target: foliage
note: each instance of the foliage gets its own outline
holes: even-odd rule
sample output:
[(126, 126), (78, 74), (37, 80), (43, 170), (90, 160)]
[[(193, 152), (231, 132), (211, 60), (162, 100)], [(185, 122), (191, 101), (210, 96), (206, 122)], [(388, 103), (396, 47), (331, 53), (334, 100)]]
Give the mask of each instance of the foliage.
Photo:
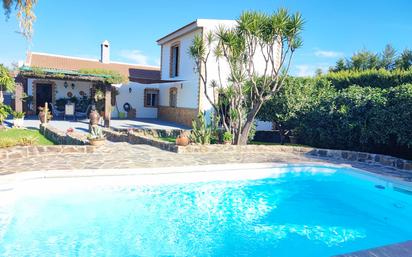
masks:
[(226, 142), (232, 142), (233, 138), (233, 136), (229, 131), (225, 131), (227, 132), (224, 132), (223, 137), (223, 141)]
[(301, 116), (309, 112), (318, 105), (320, 100), (333, 97), (336, 93), (330, 83), (325, 78), (304, 78), (288, 77), (285, 81), (284, 87), (265, 104), (263, 106), (261, 112), (259, 112), (258, 117), (261, 120), (275, 122), (278, 128), (281, 132), (284, 135), (288, 134), (290, 130), (296, 128), (299, 123)]
[(116, 84), (127, 83), (128, 81), (128, 79), (121, 75), (119, 72), (111, 70), (99, 69), (80, 69), (79, 72), (83, 74), (92, 75), (101, 75), (105, 76), (105, 83), (112, 84)]
[(58, 99), (57, 99), (55, 103), (57, 108), (59, 111), (63, 111), (64, 109), (66, 104), (67, 104), (69, 99), (67, 98), (60, 98)]
[(0, 64), (0, 103), (3, 103), (3, 91), (7, 91), (11, 92), (15, 90), (15, 84), (14, 79), (11, 75), (10, 72), (4, 65)]
[(9, 17), (13, 8), (17, 9), (17, 13), (16, 15), (18, 19), (20, 28), (20, 33), (27, 39), (31, 39), (33, 32), (33, 24), (36, 18), (36, 17), (33, 11), (34, 8), (37, 3), (37, 0), (3, 0), (3, 6), (7, 18)]
[(210, 126), (208, 126), (205, 118), (203, 113), (199, 112), (197, 119), (192, 121), (192, 129), (191, 133), (189, 137), (192, 143), (193, 142), (199, 144), (210, 144), (211, 140), (212, 131)]
[(412, 83), (412, 69), (406, 70), (402, 70), (398, 69), (390, 71), (382, 69), (379, 70), (374, 69), (370, 70), (357, 71), (353, 70), (345, 70), (337, 72), (331, 72), (321, 76), (331, 82), (332, 85), (337, 89), (343, 89), (348, 87), (352, 85), (358, 85), (362, 87), (366, 87), (370, 86), (373, 87), (388, 88), (404, 84)]
[[(205, 38), (197, 34), (189, 51), (194, 60), (203, 86), (204, 94), (213, 108), (215, 116), (221, 116), (221, 122), (224, 130), (234, 133), (234, 144), (246, 144), (256, 116), (262, 105), (266, 101), (283, 86), (284, 78), (288, 71), (293, 54), (302, 44), (300, 36), (304, 21), (299, 13), (290, 14), (284, 9), (280, 9), (271, 15), (259, 12), (250, 11), (242, 13), (237, 22), (236, 27), (230, 28), (220, 27), (215, 33), (209, 32)], [(212, 56), (216, 59), (219, 79), (210, 80), (208, 76), (208, 61)], [(222, 60), (228, 67), (230, 75), (226, 78), (222, 78), (220, 73)], [(225, 97), (224, 105), (216, 97), (219, 93)], [(257, 60), (263, 60), (265, 68), (261, 68), (261, 63)], [(280, 55), (278, 57), (278, 48), (281, 48)]]
[(101, 127), (97, 125), (92, 125), (90, 128), (90, 136), (89, 134), (88, 139), (93, 140), (100, 140), (105, 138)]
[(26, 145), (30, 144), (39, 145), (53, 145), (54, 143), (43, 136), (39, 131), (40, 130), (22, 129), (8, 129), (4, 130), (0, 130), (0, 148), (4, 147), (8, 147), (20, 145)]
[(358, 71), (373, 69), (382, 69), (390, 71), (395, 69), (406, 70), (410, 69), (412, 66), (412, 50), (406, 49), (397, 57), (396, 50), (388, 43), (382, 53), (374, 53), (365, 49), (364, 49), (353, 54), (350, 58), (346, 59), (341, 58), (336, 62), (335, 66), (330, 68), (330, 72), (337, 72), (345, 70)]
[(24, 118), (25, 114), (26, 113), (22, 112), (12, 111), (12, 115), (14, 119), (20, 119)]
[(401, 54), (399, 57), (395, 62), (395, 67), (397, 67), (399, 69), (408, 70), (406, 69), (411, 69), (412, 65), (412, 51), (408, 49), (405, 49)]
[(165, 136), (163, 137), (159, 137), (157, 138), (163, 141), (171, 143), (175, 143), (176, 141), (176, 137), (169, 136)]
[(412, 83), (383, 89), (378, 87), (362, 87), (354, 85), (339, 91), (335, 89), (323, 78), (304, 79), (300, 78), (289, 78), (282, 91), (264, 106), (259, 118), (278, 122), (288, 129), (294, 129), (300, 143), (316, 147), (354, 150), (389, 154), (412, 159)]
[(0, 103), (0, 125), (2, 125), (4, 121), (7, 117), (12, 111), (11, 107), (2, 103)]

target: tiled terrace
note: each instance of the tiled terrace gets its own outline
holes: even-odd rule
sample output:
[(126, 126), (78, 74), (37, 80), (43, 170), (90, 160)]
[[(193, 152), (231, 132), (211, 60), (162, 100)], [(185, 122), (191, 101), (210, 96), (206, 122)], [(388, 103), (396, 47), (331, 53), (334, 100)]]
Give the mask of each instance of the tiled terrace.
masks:
[[(127, 129), (131, 128), (136, 129), (161, 129), (165, 130), (182, 129), (189, 129), (186, 126), (179, 124), (171, 122), (154, 119), (111, 119), (111, 128), (118, 129)], [(73, 118), (69, 118), (65, 120), (61, 119), (54, 119), (50, 121), (50, 125), (62, 131), (67, 131), (67, 129), (72, 128), (78, 132), (88, 133), (89, 119), (79, 120), (74, 120)], [(24, 126), (28, 128), (34, 128), (38, 129), (40, 124), (38, 118), (33, 116), (26, 118), (24, 122)], [(5, 120), (6, 125), (10, 127), (12, 126), (12, 119)]]

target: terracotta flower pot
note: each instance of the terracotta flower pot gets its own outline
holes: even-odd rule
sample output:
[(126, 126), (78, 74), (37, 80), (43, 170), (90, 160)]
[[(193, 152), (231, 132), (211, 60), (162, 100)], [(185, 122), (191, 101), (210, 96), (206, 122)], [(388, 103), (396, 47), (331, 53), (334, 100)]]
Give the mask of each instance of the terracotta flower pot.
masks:
[(176, 145), (181, 146), (187, 146), (190, 142), (189, 138), (184, 136), (180, 136), (176, 138)]
[(95, 146), (100, 146), (104, 145), (106, 140), (104, 139), (89, 139), (89, 141), (90, 145)]
[(233, 143), (230, 141), (224, 141), (224, 145), (231, 145)]

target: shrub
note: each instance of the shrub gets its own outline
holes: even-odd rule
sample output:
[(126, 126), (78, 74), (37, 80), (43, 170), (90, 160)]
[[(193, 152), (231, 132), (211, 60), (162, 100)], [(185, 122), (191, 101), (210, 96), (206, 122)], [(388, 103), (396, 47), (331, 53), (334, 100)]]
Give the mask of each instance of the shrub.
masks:
[(212, 131), (211, 127), (206, 124), (206, 121), (203, 112), (199, 112), (197, 119), (192, 121), (192, 128), (193, 126), (190, 136), (190, 140), (195, 143), (202, 144), (210, 144)]
[(409, 84), (389, 89), (385, 89), (366, 87), (352, 86), (338, 93), (335, 97), (323, 100), (309, 112), (301, 116), (297, 130), (298, 135), (301, 142), (312, 146), (319, 147), (354, 150), (389, 154), (411, 159), (412, 155), (412, 84)]
[(261, 109), (258, 119), (276, 122), (283, 132), (293, 129), (300, 143), (316, 147), (372, 152), (392, 155), (412, 159), (412, 83), (388, 88), (370, 87), (364, 87), (353, 85), (339, 91), (332, 87), (326, 79), (324, 77), (311, 79), (295, 78), (289, 78), (283, 89)]
[(368, 70), (361, 71), (353, 70), (345, 70), (337, 72), (330, 72), (326, 74), (321, 76), (323, 78), (331, 82), (332, 85), (337, 89), (343, 89), (353, 85), (357, 85), (363, 87), (371, 87), (388, 88), (401, 85), (406, 84), (412, 83), (412, 69), (406, 70), (396, 70), (390, 71), (382, 69), (372, 69)]
[(223, 141), (226, 142), (232, 142), (233, 138), (232, 134), (230, 132), (226, 131), (225, 133), (224, 131), (223, 137)]

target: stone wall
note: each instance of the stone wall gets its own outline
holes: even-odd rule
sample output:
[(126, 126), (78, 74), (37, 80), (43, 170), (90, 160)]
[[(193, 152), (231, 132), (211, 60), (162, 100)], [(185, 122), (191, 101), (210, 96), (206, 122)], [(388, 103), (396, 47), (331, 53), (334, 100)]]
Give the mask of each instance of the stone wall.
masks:
[(176, 137), (180, 135), (183, 131), (189, 131), (191, 130), (171, 129), (135, 129), (137, 128), (129, 129), (125, 129), (111, 128), (112, 131), (121, 132), (125, 133), (129, 131), (132, 131), (136, 133), (150, 137)]
[(94, 153), (96, 148), (92, 146), (88, 146), (84, 145), (83, 146), (75, 145), (71, 146), (67, 145), (57, 145), (55, 146), (19, 146), (7, 148), (0, 148), (0, 159), (3, 160), (16, 159), (20, 158), (39, 157), (47, 155), (64, 154)]
[(114, 142), (126, 142), (132, 144), (144, 144), (156, 147), (166, 151), (177, 152), (178, 150), (178, 146), (177, 146), (173, 143), (166, 142), (161, 140), (154, 137), (148, 136), (135, 131), (129, 131), (125, 132), (115, 131), (108, 129), (104, 129), (103, 131), (105, 135), (107, 140)]
[(373, 165), (377, 165), (404, 170), (411, 171), (412, 173), (412, 161), (379, 154), (373, 154), (362, 152), (347, 151), (341, 150), (320, 149), (308, 147), (287, 146), (277, 145), (246, 145), (242, 146), (228, 145), (191, 145), (183, 147), (178, 145), (177, 153), (224, 153), (229, 152), (234, 153), (249, 152), (273, 152), (273, 154), (280, 153), (289, 153), (311, 157), (325, 158), (335, 160), (349, 162), (359, 162)]
[(41, 124), (40, 127), (40, 133), (44, 135), (46, 138), (59, 145), (87, 145), (88, 141), (85, 135), (84, 134), (76, 133), (77, 132), (68, 133), (62, 132), (62, 131), (47, 124)]
[(192, 120), (197, 118), (198, 113), (197, 109), (188, 108), (176, 107), (158, 106), (158, 119), (174, 122), (185, 125), (189, 127), (192, 127)]

